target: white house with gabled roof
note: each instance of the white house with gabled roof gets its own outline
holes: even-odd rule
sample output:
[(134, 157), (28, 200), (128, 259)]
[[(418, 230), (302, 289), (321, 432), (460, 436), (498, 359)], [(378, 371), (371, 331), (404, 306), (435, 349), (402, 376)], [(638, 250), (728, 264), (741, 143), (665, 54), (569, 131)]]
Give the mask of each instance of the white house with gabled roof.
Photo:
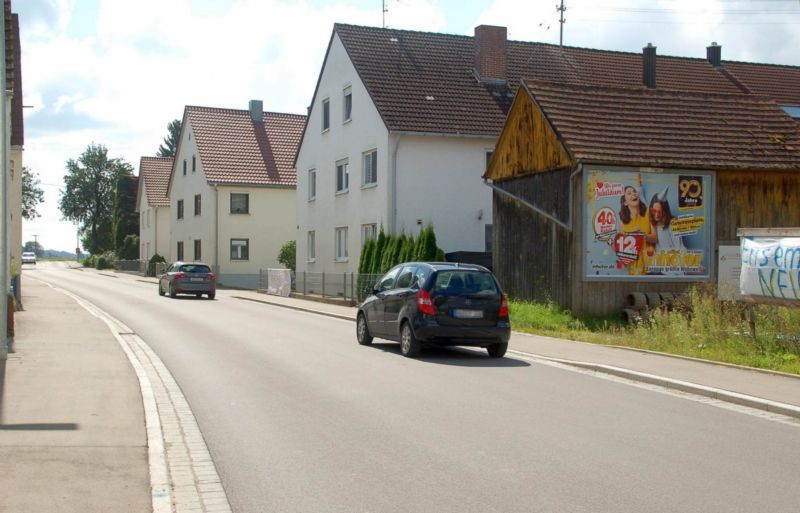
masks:
[(281, 246), (296, 237), (295, 200), (296, 177), (293, 164), (305, 119), (304, 115), (264, 112), (261, 101), (252, 100), (248, 110), (185, 106), (181, 131), (168, 185), (171, 236), (169, 260), (202, 261), (211, 265), (221, 285), (251, 288), (258, 287), (260, 269), (283, 267), (276, 261)]
[(140, 245), (139, 260), (148, 261), (157, 254), (165, 258), (169, 256), (170, 236), (170, 216), (169, 199), (167, 195), (167, 188), (173, 164), (173, 157), (141, 157), (140, 162), (136, 209), (139, 214), (139, 233)]

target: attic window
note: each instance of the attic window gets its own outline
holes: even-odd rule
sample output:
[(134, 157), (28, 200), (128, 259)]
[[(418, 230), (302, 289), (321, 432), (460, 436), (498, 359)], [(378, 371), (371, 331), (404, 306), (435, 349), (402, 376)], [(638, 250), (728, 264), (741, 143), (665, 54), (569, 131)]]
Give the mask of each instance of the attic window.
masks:
[(427, 101), (431, 101), (435, 100), (435, 97), (431, 95), (426, 95), (425, 98)]

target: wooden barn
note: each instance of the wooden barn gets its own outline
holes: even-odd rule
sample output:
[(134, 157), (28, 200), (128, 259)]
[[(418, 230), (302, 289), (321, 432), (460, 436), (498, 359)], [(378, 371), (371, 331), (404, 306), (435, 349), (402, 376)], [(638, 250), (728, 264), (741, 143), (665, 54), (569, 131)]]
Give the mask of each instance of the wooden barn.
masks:
[(715, 282), (719, 245), (738, 245), (737, 228), (800, 226), (800, 126), (773, 99), (747, 94), (713, 94), (641, 88), (615, 88), (522, 80), (484, 179), (493, 190), (494, 235), (493, 246), (494, 270), (509, 296), (523, 299), (550, 300), (579, 314), (606, 314), (620, 310), (630, 292), (679, 292), (698, 282)]

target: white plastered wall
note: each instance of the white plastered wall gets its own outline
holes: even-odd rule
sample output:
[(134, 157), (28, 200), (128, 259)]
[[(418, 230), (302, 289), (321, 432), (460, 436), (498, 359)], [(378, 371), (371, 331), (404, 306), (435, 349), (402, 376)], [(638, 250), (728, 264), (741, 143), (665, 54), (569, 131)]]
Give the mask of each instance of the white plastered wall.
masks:
[[(388, 132), (367, 91), (357, 74), (338, 36), (334, 35), (329, 54), (326, 60), (297, 161), (297, 178), (296, 213), (297, 271), (322, 272), (349, 272), (357, 270), (361, 245), (361, 227), (365, 224), (387, 225), (388, 210), (387, 201), (390, 155)], [(362, 188), (362, 153), (377, 148), (377, 184)], [(335, 261), (335, 231), (337, 227), (348, 227), (348, 261)], [(336, 162), (345, 158), (349, 159), (349, 191), (336, 194)], [(343, 121), (343, 96), (346, 86), (352, 90), (352, 115), (350, 121)], [(315, 231), (316, 245), (316, 257), (314, 262), (307, 261), (308, 250), (307, 243), (309, 230)], [(327, 98), (330, 102), (330, 129), (322, 132), (322, 102)], [(316, 169), (316, 200), (309, 201), (308, 178), (310, 169)]]

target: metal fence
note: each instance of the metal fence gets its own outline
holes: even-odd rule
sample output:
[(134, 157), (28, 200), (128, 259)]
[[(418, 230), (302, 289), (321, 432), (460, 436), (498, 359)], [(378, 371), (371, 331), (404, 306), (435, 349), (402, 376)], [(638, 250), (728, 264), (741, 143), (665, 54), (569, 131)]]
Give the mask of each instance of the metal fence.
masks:
[[(291, 272), (291, 289), (294, 293), (325, 298), (336, 298), (357, 303), (365, 299), (371, 292), (374, 285), (382, 275), (380, 274), (334, 273)], [(261, 269), (259, 282), (260, 288), (266, 290), (269, 285), (267, 269)]]

